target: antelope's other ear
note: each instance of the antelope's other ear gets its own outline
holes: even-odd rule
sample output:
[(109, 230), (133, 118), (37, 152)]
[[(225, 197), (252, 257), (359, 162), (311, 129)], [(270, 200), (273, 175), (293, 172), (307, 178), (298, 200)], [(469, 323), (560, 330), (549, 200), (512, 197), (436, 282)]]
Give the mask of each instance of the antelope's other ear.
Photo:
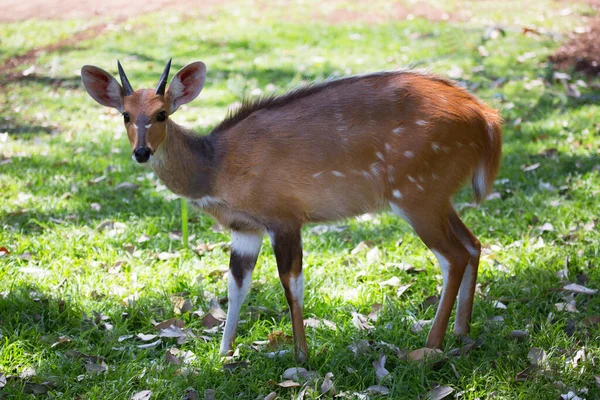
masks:
[(86, 90), (93, 99), (100, 104), (107, 107), (112, 107), (122, 112), (123, 110), (123, 91), (121, 86), (113, 76), (104, 70), (95, 66), (86, 65), (82, 67), (81, 74), (82, 81)]
[(170, 106), (170, 113), (173, 113), (182, 105), (190, 102), (196, 98), (202, 90), (206, 77), (206, 67), (204, 63), (200, 61), (195, 61), (182, 68), (173, 78), (168, 89), (167, 95)]

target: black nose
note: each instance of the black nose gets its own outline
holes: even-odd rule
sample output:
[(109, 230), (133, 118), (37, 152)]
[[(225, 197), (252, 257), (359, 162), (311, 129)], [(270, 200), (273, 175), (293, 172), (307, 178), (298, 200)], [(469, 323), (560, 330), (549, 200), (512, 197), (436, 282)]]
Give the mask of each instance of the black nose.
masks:
[(143, 163), (147, 162), (150, 156), (151, 152), (149, 148), (147, 147), (139, 147), (135, 149), (133, 153), (135, 158), (137, 162), (142, 163)]

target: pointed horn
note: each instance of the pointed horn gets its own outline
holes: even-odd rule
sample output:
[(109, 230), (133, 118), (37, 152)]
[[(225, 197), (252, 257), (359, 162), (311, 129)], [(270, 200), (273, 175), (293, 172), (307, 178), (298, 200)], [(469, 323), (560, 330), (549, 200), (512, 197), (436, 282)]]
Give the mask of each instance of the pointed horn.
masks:
[(128, 96), (133, 94), (134, 92), (133, 88), (129, 82), (127, 77), (120, 63), (120, 61), (118, 61), (118, 69), (123, 89), (123, 92), (124, 96)]
[(157, 86), (155, 90), (155, 94), (164, 96), (170, 68), (172, 59), (169, 59), (162, 74), (160, 78)]

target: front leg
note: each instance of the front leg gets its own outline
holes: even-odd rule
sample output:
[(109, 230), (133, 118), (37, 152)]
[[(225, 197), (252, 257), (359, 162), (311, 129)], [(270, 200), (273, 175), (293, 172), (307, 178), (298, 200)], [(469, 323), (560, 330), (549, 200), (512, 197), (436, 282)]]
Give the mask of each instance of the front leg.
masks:
[(225, 327), (220, 348), (220, 354), (226, 356), (230, 354), (233, 348), (233, 344), (235, 339), (240, 310), (244, 300), (249, 290), (251, 282), (251, 277), (261, 248), (263, 233), (250, 231), (245, 232), (233, 231), (231, 235), (231, 243), (232, 241), (228, 279), (228, 309)]
[(281, 230), (272, 232), (271, 239), (277, 263), (280, 280), (285, 292), (286, 299), (290, 310), (291, 315), (294, 343), (295, 357), (298, 362), (305, 362), (308, 358), (308, 349), (306, 341), (303, 316), (303, 296), (304, 284), (302, 268), (302, 249), (300, 229), (299, 227), (295, 229)]

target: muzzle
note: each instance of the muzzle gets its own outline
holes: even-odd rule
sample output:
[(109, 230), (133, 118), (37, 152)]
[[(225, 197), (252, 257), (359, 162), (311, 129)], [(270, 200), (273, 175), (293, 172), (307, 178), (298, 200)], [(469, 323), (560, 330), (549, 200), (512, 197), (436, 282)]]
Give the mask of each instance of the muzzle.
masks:
[(138, 147), (133, 151), (133, 155), (135, 159), (138, 163), (144, 163), (148, 161), (152, 153), (149, 147)]

